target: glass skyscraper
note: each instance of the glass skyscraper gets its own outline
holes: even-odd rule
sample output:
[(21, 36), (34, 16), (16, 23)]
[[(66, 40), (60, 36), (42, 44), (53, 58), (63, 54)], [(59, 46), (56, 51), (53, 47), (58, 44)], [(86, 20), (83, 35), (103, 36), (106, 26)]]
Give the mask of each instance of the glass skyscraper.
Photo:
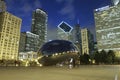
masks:
[(33, 13), (32, 22), (32, 27), (31, 32), (35, 34), (39, 35), (39, 46), (40, 46), (47, 41), (46, 37), (47, 39), (47, 17), (48, 19), (46, 12), (44, 12), (44, 11), (40, 9), (36, 9)]

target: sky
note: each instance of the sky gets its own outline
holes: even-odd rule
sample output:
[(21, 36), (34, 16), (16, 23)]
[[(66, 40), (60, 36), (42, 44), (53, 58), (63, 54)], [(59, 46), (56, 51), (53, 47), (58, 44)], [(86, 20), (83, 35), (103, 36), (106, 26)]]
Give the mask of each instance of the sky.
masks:
[(94, 15), (93, 10), (104, 6), (110, 5), (111, 0), (5, 0), (6, 2), (7, 7), (7, 11), (8, 11), (14, 15), (19, 17), (23, 19), (22, 20), (21, 32), (30, 31), (31, 29), (32, 13), (35, 9), (40, 8), (42, 8), (48, 15), (48, 23), (47, 21), (48, 27), (47, 25), (48, 31), (48, 39), (52, 39), (56, 38), (56, 34), (57, 26), (61, 21), (65, 21), (66, 22), (73, 27), (75, 27), (73, 26), (79, 22), (81, 28), (88, 28), (94, 35), (95, 33), (95, 28)]

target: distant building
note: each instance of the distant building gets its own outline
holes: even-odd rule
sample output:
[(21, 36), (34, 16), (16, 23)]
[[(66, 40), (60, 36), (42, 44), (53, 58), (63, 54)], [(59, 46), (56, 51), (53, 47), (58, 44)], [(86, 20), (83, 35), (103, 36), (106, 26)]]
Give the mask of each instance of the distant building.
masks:
[(57, 27), (58, 27), (58, 32), (57, 36), (59, 40), (70, 40), (71, 42), (72, 38), (72, 33), (71, 32), (73, 28), (68, 24), (66, 22), (62, 21)]
[(94, 12), (95, 19), (96, 31), (96, 36), (97, 40), (98, 48), (99, 51), (104, 50), (102, 49), (109, 51), (107, 50), (112, 50), (117, 51), (116, 55), (118, 53), (120, 57), (120, 5), (116, 5), (116, 6), (109, 7), (109, 8), (104, 10), (104, 9), (101, 11)]
[(26, 40), (26, 32), (22, 32), (20, 35), (20, 39), (19, 46), (19, 53), (22, 52), (26, 51), (25, 50)]
[(19, 55), (19, 60), (24, 61), (25, 60), (32, 61), (38, 58), (38, 56), (36, 52), (30, 51), (28, 52), (20, 52)]
[(5, 12), (6, 10), (6, 4), (4, 0), (0, 0), (0, 12)]
[(1, 12), (0, 15), (0, 60), (4, 59), (7, 60), (17, 60), (18, 58), (18, 52), (19, 46), (20, 34), (21, 24), (22, 20), (19, 18), (13, 15), (8, 12)]
[(94, 41), (93, 34), (91, 34), (91, 33), (86, 27), (85, 29), (81, 29), (81, 33), (82, 43), (82, 54), (86, 54), (84, 53), (88, 54), (91, 54), (93, 52), (94, 48)]
[(39, 44), (38, 46), (39, 40), (39, 36), (30, 32), (23, 32), (22, 34), (21, 32), (20, 43), (19, 52), (27, 52), (32, 51), (37, 52), (39, 48)]
[(73, 29), (72, 34), (73, 39), (72, 37), (73, 41), (73, 43), (75, 43), (78, 48), (80, 53), (81, 53), (82, 48), (81, 50), (82, 47), (81, 42), (81, 32), (80, 25), (78, 24), (76, 24)]
[(39, 35), (39, 46), (40, 46), (47, 41), (47, 17), (48, 19), (46, 12), (44, 12), (44, 11), (40, 9), (36, 9), (33, 13), (32, 21), (32, 25), (31, 32), (37, 35)]

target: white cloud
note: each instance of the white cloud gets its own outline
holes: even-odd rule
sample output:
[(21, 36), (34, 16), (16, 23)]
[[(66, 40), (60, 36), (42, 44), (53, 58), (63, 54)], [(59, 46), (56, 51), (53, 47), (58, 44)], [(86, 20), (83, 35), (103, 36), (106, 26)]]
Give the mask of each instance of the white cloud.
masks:
[(48, 25), (47, 29), (48, 27), (47, 32), (47, 41), (57, 39), (57, 28), (54, 28), (52, 24), (50, 23), (48, 23)]
[(41, 2), (39, 0), (35, 0), (34, 4), (36, 8), (41, 8), (42, 6)]
[(74, 19), (75, 18), (74, 7), (71, 5), (66, 5), (65, 7), (61, 9), (59, 13), (66, 16), (70, 19)]
[[(71, 20), (75, 19), (75, 12), (73, 2), (73, 0), (64, 0), (65, 1), (65, 5), (59, 12), (61, 15), (66, 16), (68, 17), (66, 18), (69, 18)], [(56, 0), (59, 1), (61, 0)], [(63, 0), (61, 1), (63, 2)]]
[(23, 12), (26, 13), (30, 12), (32, 9), (32, 7), (29, 3), (25, 3), (23, 7), (22, 8)]
[[(33, 9), (37, 8), (41, 8), (42, 5), (41, 4), (39, 0), (35, 0), (32, 4), (26, 1), (25, 3), (24, 1), (24, 4), (22, 8), (20, 9), (25, 13), (31, 13), (32, 10), (33, 12)], [(21, 0), (21, 1), (22, 1), (23, 0)]]

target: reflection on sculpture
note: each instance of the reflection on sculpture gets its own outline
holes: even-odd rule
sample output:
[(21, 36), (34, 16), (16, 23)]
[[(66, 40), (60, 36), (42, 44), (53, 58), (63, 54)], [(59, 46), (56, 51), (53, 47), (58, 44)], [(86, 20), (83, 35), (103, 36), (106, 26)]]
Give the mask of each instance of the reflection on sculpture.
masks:
[(70, 59), (70, 58), (77, 59), (78, 59), (78, 51), (75, 45), (71, 42), (64, 40), (55, 40), (48, 42), (42, 46), (39, 52), (40, 55), (40, 52), (43, 57), (40, 59), (39, 60), (40, 63), (45, 66), (48, 65), (55, 65), (61, 63), (68, 63)]

